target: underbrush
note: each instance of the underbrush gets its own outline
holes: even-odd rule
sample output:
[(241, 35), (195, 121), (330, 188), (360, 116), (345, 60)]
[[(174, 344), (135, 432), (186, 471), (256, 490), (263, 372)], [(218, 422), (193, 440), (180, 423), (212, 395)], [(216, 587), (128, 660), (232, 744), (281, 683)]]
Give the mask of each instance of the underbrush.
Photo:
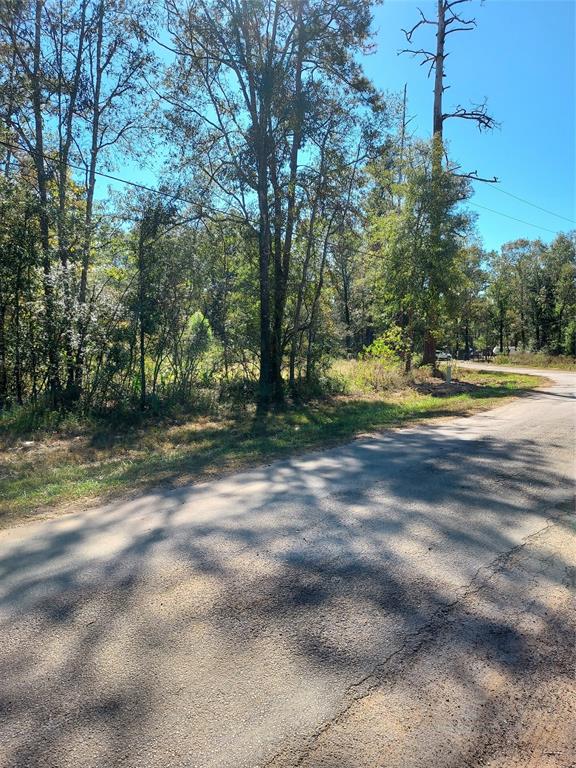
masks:
[(381, 360), (377, 358), (366, 358), (362, 359), (337, 360), (330, 370), (330, 376), (342, 383), (342, 391), (350, 395), (365, 395), (396, 391), (434, 378), (431, 366), (414, 367), (408, 374), (404, 370), (403, 362), (395, 360)]
[(0, 412), (0, 441), (6, 441), (11, 439), (53, 434), (57, 432), (71, 435), (85, 430), (87, 425), (87, 418), (78, 412), (67, 412), (50, 409), (42, 401), (6, 409)]

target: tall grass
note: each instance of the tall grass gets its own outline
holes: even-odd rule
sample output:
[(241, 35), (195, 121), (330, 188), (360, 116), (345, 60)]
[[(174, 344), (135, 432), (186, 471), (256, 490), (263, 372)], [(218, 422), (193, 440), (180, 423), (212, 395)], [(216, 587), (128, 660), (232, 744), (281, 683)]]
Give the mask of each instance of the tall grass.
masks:
[(502, 365), (510, 365), (530, 367), (544, 369), (548, 369), (546, 368), (572, 371), (576, 371), (576, 357), (563, 355), (552, 355), (541, 353), (519, 353), (512, 355), (497, 355), (494, 359), (494, 363)]

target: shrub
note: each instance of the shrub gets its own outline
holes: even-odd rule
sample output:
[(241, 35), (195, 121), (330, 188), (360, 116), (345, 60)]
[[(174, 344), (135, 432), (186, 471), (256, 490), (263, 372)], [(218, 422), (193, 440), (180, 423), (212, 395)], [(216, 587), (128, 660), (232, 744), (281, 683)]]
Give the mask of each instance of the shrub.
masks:
[(391, 326), (387, 331), (376, 339), (368, 346), (364, 348), (362, 355), (363, 359), (368, 359), (373, 358), (395, 364), (399, 363), (404, 351), (404, 342), (402, 334), (402, 329), (398, 326)]
[(388, 360), (384, 361), (373, 358), (364, 358), (359, 360), (337, 361), (332, 368), (331, 377), (334, 381), (339, 382), (340, 391), (352, 394), (365, 394), (391, 390), (402, 388), (407, 381), (400, 366)]
[(219, 387), (218, 398), (220, 402), (230, 403), (237, 406), (246, 406), (256, 402), (258, 393), (258, 381), (239, 376), (221, 380)]

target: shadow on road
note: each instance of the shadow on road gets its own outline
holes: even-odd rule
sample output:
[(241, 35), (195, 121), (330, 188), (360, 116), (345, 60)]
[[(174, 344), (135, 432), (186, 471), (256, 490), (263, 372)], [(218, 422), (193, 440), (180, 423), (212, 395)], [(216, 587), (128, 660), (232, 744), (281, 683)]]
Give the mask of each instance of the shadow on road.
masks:
[[(36, 526), (39, 534), (1, 548), (0, 561), (0, 737), (4, 751), (0, 764), (12, 768), (137, 765), (258, 765), (292, 729), (301, 734), (350, 693), (351, 682), (385, 674), (383, 661), (429, 625), (461, 621), (459, 602), (465, 588), (474, 589), (486, 564), (517, 546), (525, 528), (541, 527), (573, 493), (567, 478), (556, 473), (533, 441), (471, 437), (453, 425), (450, 438), (439, 428), (391, 433), (331, 452), (284, 462), (207, 486), (159, 491), (153, 496)], [(532, 659), (516, 626), (496, 621), (498, 610), (519, 599), (518, 586), (511, 579), (487, 595), (494, 615), (468, 621), (460, 642), (466, 654), (490, 654), (511, 674), (529, 674)], [(567, 634), (566, 616), (545, 614), (545, 605), (531, 605), (545, 633)], [(459, 664), (451, 673), (472, 687), (485, 684)], [(557, 580), (565, 579), (571, 564), (557, 562)], [(485, 727), (480, 720), (471, 724), (471, 740)]]

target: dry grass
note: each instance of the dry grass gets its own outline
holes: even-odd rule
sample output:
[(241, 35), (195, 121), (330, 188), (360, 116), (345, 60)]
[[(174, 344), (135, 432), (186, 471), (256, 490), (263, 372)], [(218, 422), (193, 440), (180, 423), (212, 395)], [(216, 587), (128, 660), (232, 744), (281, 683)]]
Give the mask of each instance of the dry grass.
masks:
[(531, 354), (527, 353), (519, 353), (510, 356), (504, 355), (498, 355), (494, 358), (494, 362), (501, 365), (508, 365), (530, 367), (542, 369), (554, 369), (561, 370), (576, 371), (576, 357), (563, 355), (559, 355), (553, 356), (540, 353)]
[(337, 375), (346, 379), (348, 393), (302, 405), (293, 405), (258, 419), (251, 410), (243, 410), (234, 415), (215, 417), (199, 416), (178, 421), (158, 421), (120, 430), (88, 422), (66, 422), (48, 429), (44, 426), (23, 438), (6, 417), (5, 423), (0, 422), (0, 527), (86, 503), (135, 492), (160, 484), (179, 485), (206, 479), (309, 449), (332, 445), (351, 439), (358, 433), (409, 424), (428, 419), (469, 413), (501, 403), (503, 399), (525, 392), (539, 383), (533, 376), (464, 370), (449, 386), (421, 371), (408, 381), (400, 374), (361, 362), (343, 361), (337, 365)]

